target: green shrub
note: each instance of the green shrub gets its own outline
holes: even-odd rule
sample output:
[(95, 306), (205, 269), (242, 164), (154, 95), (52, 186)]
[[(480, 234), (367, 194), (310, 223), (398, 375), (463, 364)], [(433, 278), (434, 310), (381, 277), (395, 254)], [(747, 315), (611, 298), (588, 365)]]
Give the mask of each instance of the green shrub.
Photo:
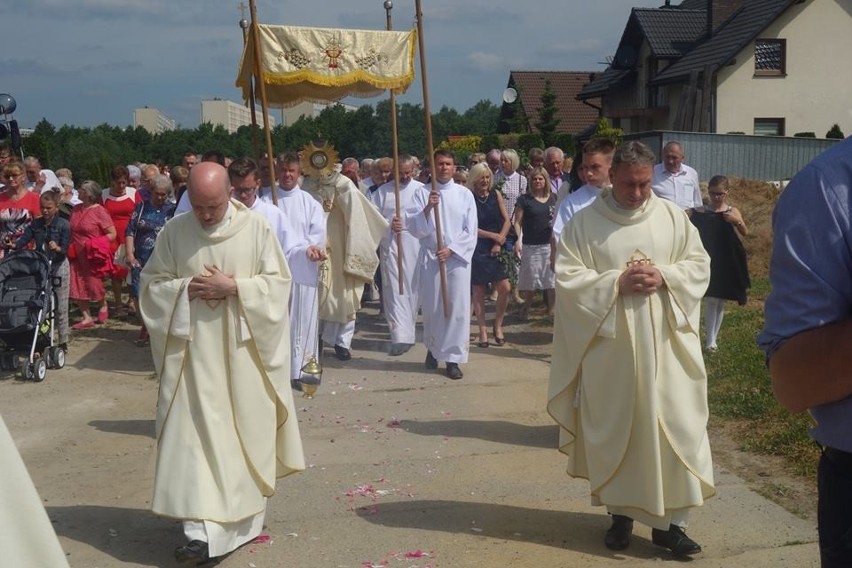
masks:
[(844, 134), (836, 122), (826, 134), (824, 138), (835, 139), (844, 139), (845, 135)]

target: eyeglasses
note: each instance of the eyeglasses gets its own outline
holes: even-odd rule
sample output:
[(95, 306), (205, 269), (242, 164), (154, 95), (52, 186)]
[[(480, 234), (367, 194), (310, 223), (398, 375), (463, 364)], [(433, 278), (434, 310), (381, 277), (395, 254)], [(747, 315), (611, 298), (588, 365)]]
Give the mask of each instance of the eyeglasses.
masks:
[(15, 179), (19, 177), (24, 174), (6, 174), (2, 176), (4, 179), (11, 180)]

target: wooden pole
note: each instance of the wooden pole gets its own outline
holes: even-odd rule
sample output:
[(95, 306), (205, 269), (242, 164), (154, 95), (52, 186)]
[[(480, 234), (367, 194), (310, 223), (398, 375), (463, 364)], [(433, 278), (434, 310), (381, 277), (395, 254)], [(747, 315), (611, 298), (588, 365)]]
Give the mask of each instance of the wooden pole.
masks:
[(259, 86), (265, 134), (266, 149), (270, 167), (269, 170), (269, 179), (273, 202), (277, 207), (278, 203), (277, 195), (274, 172), (275, 172), (273, 148), (272, 143), (268, 112), (268, 103), (267, 99), (261, 49), (260, 47), (259, 26), (257, 19), (255, 0), (249, 0), (250, 7), (251, 23), (255, 68), (255, 84)]
[[(400, 194), (400, 185), (399, 181), (400, 177), (398, 138), (397, 110), (395, 96), (392, 90), (390, 93), (390, 103), (392, 138), (392, 144), (394, 171), (395, 217), (401, 219)], [(402, 236), (400, 232), (395, 235), (397, 246), (397, 254), (398, 286), (400, 295), (404, 295), (403, 260), (403, 255)], [(391, 12), (392, 8), (392, 2), (385, 0), (384, 5), (386, 12), (386, 28), (388, 32), (393, 29)]]
[[(415, 0), (416, 18), (421, 70), (425, 123), (426, 127), (427, 147), (432, 173), (431, 177), (432, 193), (438, 193), (435, 173), (434, 146), (429, 99), (428, 90), (428, 83), (426, 67), (425, 45), (423, 34), (421, 0)], [(446, 319), (450, 318), (448, 289), (446, 267), (445, 263), (439, 261), (440, 279), (444, 313)], [(437, 247), (437, 251), (443, 250), (444, 244), (440, 220), (440, 205), (433, 210), (435, 218)]]
[[(258, 136), (257, 131), (257, 122), (255, 104), (255, 95), (253, 74), (249, 78), (249, 99), (246, 105), (250, 108), (252, 140), (255, 161), (259, 164), (260, 158), (260, 153)], [(248, 40), (248, 31), (249, 23), (244, 19), (240, 20), (244, 42), (244, 46), (247, 46)], [(241, 8), (244, 9), (246, 5), (240, 4)]]

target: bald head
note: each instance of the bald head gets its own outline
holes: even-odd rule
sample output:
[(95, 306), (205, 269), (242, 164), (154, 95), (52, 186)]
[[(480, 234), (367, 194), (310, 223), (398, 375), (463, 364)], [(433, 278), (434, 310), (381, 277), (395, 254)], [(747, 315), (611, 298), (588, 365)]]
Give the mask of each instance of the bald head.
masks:
[(223, 219), (228, 206), (230, 191), (230, 183), (227, 171), (224, 167), (214, 162), (203, 162), (194, 166), (190, 171), (188, 182), (188, 196), (195, 216), (203, 226), (211, 226), (217, 224)]

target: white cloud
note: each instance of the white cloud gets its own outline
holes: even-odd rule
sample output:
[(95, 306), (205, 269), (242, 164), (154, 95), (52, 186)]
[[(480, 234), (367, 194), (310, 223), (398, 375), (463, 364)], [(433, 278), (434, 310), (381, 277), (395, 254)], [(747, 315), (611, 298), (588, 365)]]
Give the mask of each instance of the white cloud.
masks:
[(509, 70), (524, 66), (523, 59), (519, 58), (507, 57), (501, 54), (494, 52), (487, 53), (479, 51), (467, 54), (466, 61), (469, 63), (468, 68), (472, 67), (486, 72), (494, 71)]

